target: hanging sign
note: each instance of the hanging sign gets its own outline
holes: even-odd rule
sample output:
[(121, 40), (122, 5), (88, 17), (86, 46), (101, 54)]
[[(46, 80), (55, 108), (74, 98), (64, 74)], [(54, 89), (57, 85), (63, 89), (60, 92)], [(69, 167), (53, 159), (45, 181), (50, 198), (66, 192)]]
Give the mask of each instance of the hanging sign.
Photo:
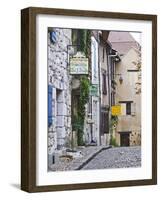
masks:
[(86, 57), (81, 56), (83, 57), (77, 57), (78, 53), (75, 57), (70, 58), (70, 74), (73, 75), (75, 74), (78, 75), (88, 74), (88, 58)]
[(121, 115), (121, 105), (116, 105), (111, 107), (112, 115), (115, 116)]
[(92, 84), (91, 86), (90, 84), (89, 92), (90, 96), (98, 96), (98, 85), (96, 84)]

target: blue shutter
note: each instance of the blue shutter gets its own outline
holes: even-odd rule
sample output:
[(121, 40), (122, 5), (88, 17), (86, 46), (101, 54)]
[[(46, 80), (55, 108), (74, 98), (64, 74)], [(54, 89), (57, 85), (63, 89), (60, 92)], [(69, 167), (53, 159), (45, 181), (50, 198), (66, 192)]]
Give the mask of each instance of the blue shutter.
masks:
[(50, 85), (48, 85), (48, 126), (49, 128), (52, 124), (52, 86)]
[(50, 39), (53, 44), (55, 44), (56, 40), (56, 33), (57, 32), (54, 31), (50, 32)]

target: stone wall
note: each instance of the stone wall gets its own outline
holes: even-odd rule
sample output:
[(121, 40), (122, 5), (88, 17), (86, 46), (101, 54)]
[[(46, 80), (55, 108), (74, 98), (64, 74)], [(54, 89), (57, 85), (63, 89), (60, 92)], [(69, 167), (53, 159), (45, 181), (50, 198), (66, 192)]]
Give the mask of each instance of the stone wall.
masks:
[(130, 135), (130, 146), (141, 145), (141, 130), (139, 129), (137, 130), (132, 131), (132, 133)]
[(65, 146), (66, 146), (70, 137), (71, 131), (71, 77), (69, 74), (68, 62), (68, 58), (67, 45), (71, 45), (71, 29), (64, 29), (54, 28), (53, 31), (55, 31), (56, 35), (56, 42), (53, 44), (50, 40), (50, 33), (48, 33), (48, 84), (49, 84), (53, 87), (52, 104), (52, 124), (48, 129), (48, 153), (51, 154), (56, 150), (54, 149), (61, 149)]

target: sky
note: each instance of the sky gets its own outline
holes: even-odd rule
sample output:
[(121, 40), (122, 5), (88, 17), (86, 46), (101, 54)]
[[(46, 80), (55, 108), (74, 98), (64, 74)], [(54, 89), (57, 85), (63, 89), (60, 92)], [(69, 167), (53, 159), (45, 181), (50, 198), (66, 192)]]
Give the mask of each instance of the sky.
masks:
[(141, 33), (137, 32), (130, 32), (130, 33), (136, 41), (140, 44), (141, 44)]

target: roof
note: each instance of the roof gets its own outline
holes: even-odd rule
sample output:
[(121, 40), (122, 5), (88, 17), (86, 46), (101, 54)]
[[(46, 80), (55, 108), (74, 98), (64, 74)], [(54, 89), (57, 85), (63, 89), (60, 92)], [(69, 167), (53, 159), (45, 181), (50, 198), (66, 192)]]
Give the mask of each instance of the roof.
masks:
[(132, 36), (129, 32), (113, 31), (111, 31), (108, 38), (109, 42), (112, 44), (112, 48), (119, 52), (119, 54), (126, 54), (133, 46), (133, 48), (137, 48), (138, 50), (139, 44), (137, 42)]

